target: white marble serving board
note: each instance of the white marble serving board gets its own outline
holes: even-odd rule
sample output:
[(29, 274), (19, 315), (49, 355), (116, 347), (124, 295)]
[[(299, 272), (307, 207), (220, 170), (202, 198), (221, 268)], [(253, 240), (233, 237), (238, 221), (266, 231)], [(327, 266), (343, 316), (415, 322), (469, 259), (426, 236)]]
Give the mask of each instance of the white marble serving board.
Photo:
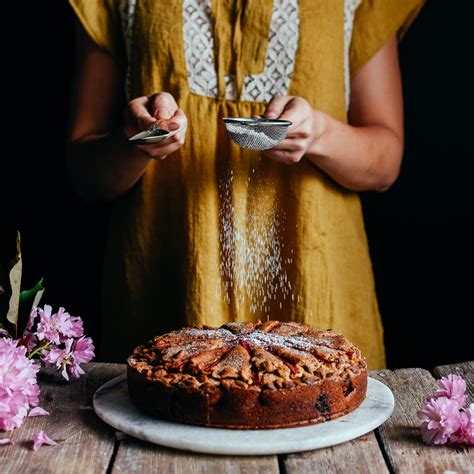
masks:
[(156, 444), (190, 451), (226, 455), (264, 455), (304, 451), (336, 445), (363, 435), (379, 426), (388, 419), (394, 408), (394, 398), (390, 389), (382, 383), (372, 378), (368, 379), (367, 397), (360, 407), (347, 415), (334, 420), (315, 425), (294, 428), (263, 430), (237, 430), (202, 427), (177, 423), (153, 418), (143, 413), (135, 407), (128, 395), (126, 376), (122, 375), (111, 380), (100, 387), (95, 393), (93, 403), (96, 414), (105, 422), (118, 430), (137, 438)]

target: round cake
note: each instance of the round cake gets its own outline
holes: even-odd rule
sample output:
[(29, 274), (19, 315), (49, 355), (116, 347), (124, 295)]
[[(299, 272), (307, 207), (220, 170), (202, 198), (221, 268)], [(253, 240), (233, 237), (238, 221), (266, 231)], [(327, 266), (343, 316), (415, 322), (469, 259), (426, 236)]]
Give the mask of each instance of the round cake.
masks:
[(183, 423), (235, 429), (263, 429), (291, 427), (319, 423), (347, 414), (359, 406), (366, 396), (367, 376), (366, 362), (359, 349), (342, 336), (331, 330), (317, 330), (307, 325), (290, 322), (260, 321), (254, 323), (228, 323), (219, 328), (207, 327), (185, 328), (162, 335), (136, 348), (128, 360), (128, 389), (132, 400), (141, 409), (150, 415)]

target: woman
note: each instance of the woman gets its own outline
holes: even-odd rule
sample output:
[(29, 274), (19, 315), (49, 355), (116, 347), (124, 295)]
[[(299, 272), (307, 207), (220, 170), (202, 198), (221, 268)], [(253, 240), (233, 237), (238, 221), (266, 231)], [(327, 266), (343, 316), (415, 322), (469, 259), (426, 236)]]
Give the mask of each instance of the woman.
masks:
[[(421, 0), (245, 0), (185, 0), (173, 2), (122, 0), (70, 0), (83, 28), (80, 34), (81, 60), (68, 166), (78, 192), (88, 199), (115, 199), (105, 263), (103, 358), (124, 358), (132, 347), (159, 332), (194, 324), (219, 325), (227, 321), (270, 318), (303, 322), (341, 332), (360, 346), (371, 368), (385, 367), (383, 335), (358, 194), (361, 190), (386, 190), (398, 176), (403, 148), (402, 98), (396, 41), (420, 8)], [(222, 117), (249, 117), (259, 115), (292, 121), (287, 137), (277, 146), (262, 153), (238, 147), (226, 135)], [(133, 146), (125, 139), (157, 122), (175, 135), (156, 145)], [(127, 99), (125, 121), (120, 119)]]

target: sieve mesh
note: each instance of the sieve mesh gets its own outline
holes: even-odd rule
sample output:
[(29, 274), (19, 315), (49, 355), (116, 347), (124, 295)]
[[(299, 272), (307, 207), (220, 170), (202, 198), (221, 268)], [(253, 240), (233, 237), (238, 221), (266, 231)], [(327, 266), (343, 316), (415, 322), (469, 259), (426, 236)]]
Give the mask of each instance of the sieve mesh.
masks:
[(241, 147), (259, 150), (264, 150), (273, 148), (285, 138), (291, 122), (283, 120), (273, 120), (261, 118), (224, 118), (223, 120), (230, 138)]

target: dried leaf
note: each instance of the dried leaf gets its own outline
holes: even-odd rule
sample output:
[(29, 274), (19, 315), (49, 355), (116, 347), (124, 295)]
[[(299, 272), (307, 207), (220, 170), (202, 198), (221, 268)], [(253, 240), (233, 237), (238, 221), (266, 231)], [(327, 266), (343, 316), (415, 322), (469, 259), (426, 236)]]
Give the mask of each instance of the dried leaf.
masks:
[(11, 294), (10, 287), (8, 279), (8, 274), (6, 266), (0, 265), (0, 320), (4, 325), (8, 323), (6, 320), (6, 316), (8, 311), (9, 305), (9, 301)]
[[(32, 304), (32, 308), (37, 307), (43, 295), (44, 291), (44, 287), (42, 287), (36, 294), (34, 300)], [(42, 283), (42, 278), (41, 281)]]

